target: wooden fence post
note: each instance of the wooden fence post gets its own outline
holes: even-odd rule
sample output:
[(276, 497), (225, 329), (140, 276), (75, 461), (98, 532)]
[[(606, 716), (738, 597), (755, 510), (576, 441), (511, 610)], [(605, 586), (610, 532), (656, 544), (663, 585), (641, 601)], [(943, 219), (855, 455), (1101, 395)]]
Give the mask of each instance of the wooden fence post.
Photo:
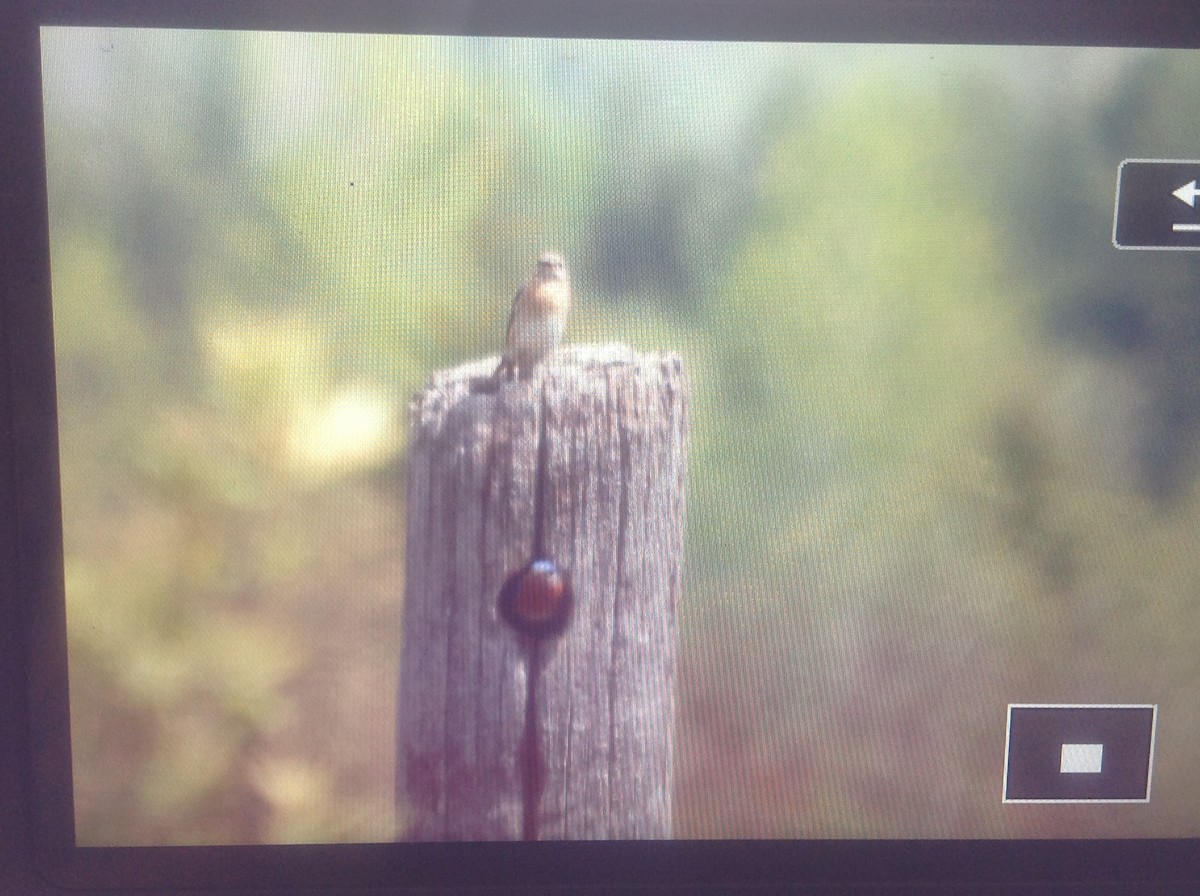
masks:
[[(637, 355), (624, 346), (577, 346), (536, 369), (531, 379), (488, 385), (495, 359), (440, 372), (412, 401), (407, 479), (407, 547), (402, 659), (397, 724), (397, 811), (401, 838), (415, 840), (667, 838), (671, 833), (676, 604), (681, 591), (688, 398), (688, 384), (678, 355)], [(562, 635), (539, 640), (516, 632), (497, 613), (500, 588), (539, 552), (567, 574), (574, 597), (571, 619)]]

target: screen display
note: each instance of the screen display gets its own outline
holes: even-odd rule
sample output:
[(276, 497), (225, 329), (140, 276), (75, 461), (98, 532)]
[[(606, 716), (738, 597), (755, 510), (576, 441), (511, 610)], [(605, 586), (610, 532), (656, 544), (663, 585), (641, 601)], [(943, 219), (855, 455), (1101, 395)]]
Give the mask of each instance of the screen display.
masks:
[[(578, 766), (594, 799), (540, 819), (543, 838), (808, 839), (1200, 838), (1198, 532), (1200, 419), (1199, 154), (1192, 106), (1200, 90), (1200, 51), (988, 46), (680, 42), (46, 27), (41, 30), (62, 493), (76, 843), (84, 847), (529, 838), (531, 792), (541, 810)], [(501, 644), (496, 667), (478, 660), (476, 708), (545, 697), (534, 721), (504, 715), (500, 797), (474, 800), (479, 826), (444, 820), (494, 783), (478, 769), (490, 745), (412, 759), (413, 699), (446, 681), (447, 650), (428, 654), (404, 605), (423, 595), (405, 546), (422, 545), (423, 570), (465, 537), (465, 524), (425, 532), (442, 501), (468, 509), (487, 496), (431, 493), (417, 468), (421, 395), (438, 371), (499, 368), (476, 398), (512, 409), (594, 348), (619, 343), (636, 358), (671, 358), (688, 390), (686, 429), (673, 444), (680, 478), (663, 486), (679, 553), (636, 544), (637, 475), (595, 500), (620, 509), (618, 560), (604, 560), (604, 535), (553, 515), (536, 529), (586, 546), (516, 583), (445, 578), (422, 606), (475, 614), (480, 642)], [(609, 726), (572, 716), (573, 699), (628, 674), (616, 653), (576, 651), (600, 618), (588, 581), (623, 581), (632, 558), (682, 571), (642, 640), (666, 657), (649, 717), (611, 689)], [(504, 623), (554, 601), (573, 582), (574, 617), (552, 650)], [(652, 753), (654, 826), (613, 820)], [(643, 634), (610, 626), (596, 636), (609, 647)], [(551, 449), (564, 481), (594, 481)], [(627, 744), (613, 735), (620, 714), (641, 719)], [(456, 701), (442, 693), (445, 726), (456, 724)], [(520, 338), (521, 313), (545, 314)]]

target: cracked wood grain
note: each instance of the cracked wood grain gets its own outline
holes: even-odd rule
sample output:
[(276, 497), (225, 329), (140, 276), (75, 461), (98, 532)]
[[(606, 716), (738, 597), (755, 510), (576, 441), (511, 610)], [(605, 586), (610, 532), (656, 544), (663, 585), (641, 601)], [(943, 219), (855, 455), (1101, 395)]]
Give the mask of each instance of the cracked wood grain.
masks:
[(495, 600), (506, 577), (528, 561), (533, 547), (540, 433), (545, 432), (542, 510), (544, 552), (570, 573), (576, 600), (572, 624), (562, 636), (541, 646), (537, 709), (542, 769), (537, 828), (541, 839), (666, 838), (671, 834), (676, 608), (682, 584), (688, 385), (681, 361), (674, 353), (639, 355), (622, 346), (581, 346), (565, 350), (528, 380), (487, 388), (494, 358), (437, 373), (411, 403), (407, 485), (406, 577), (397, 733), (397, 810), (401, 838), (416, 840), (507, 840), (522, 836), (523, 798), (520, 763), (530, 660), (527, 644), (498, 617)]

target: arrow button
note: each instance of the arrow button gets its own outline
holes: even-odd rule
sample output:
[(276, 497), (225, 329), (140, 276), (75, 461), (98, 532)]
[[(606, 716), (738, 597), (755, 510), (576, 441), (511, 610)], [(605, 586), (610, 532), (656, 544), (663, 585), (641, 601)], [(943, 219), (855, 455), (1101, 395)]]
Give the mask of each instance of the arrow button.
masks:
[(1200, 195), (1200, 190), (1197, 189), (1197, 181), (1193, 179), (1188, 183), (1174, 190), (1171, 194), (1191, 207), (1195, 207), (1197, 195)]
[(1119, 249), (1200, 250), (1200, 160), (1165, 160), (1125, 159), (1118, 167), (1116, 204), (1113, 223), (1113, 244)]

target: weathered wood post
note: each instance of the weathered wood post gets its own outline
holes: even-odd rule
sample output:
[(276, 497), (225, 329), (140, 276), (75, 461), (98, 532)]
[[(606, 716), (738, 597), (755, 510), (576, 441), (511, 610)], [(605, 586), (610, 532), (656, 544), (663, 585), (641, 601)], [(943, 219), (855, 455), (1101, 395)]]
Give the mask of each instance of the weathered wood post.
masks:
[[(680, 359), (673, 354), (637, 355), (621, 345), (566, 349), (526, 380), (487, 386), (496, 359), (438, 373), (413, 401), (407, 479), (407, 545), (403, 648), (397, 724), (397, 809), (401, 838), (419, 840), (666, 838), (670, 836), (677, 600), (681, 592), (688, 387)], [(501, 619), (496, 606), (503, 583), (532, 559), (539, 551), (566, 572), (574, 594), (572, 618), (561, 636), (540, 641), (519, 633)]]

